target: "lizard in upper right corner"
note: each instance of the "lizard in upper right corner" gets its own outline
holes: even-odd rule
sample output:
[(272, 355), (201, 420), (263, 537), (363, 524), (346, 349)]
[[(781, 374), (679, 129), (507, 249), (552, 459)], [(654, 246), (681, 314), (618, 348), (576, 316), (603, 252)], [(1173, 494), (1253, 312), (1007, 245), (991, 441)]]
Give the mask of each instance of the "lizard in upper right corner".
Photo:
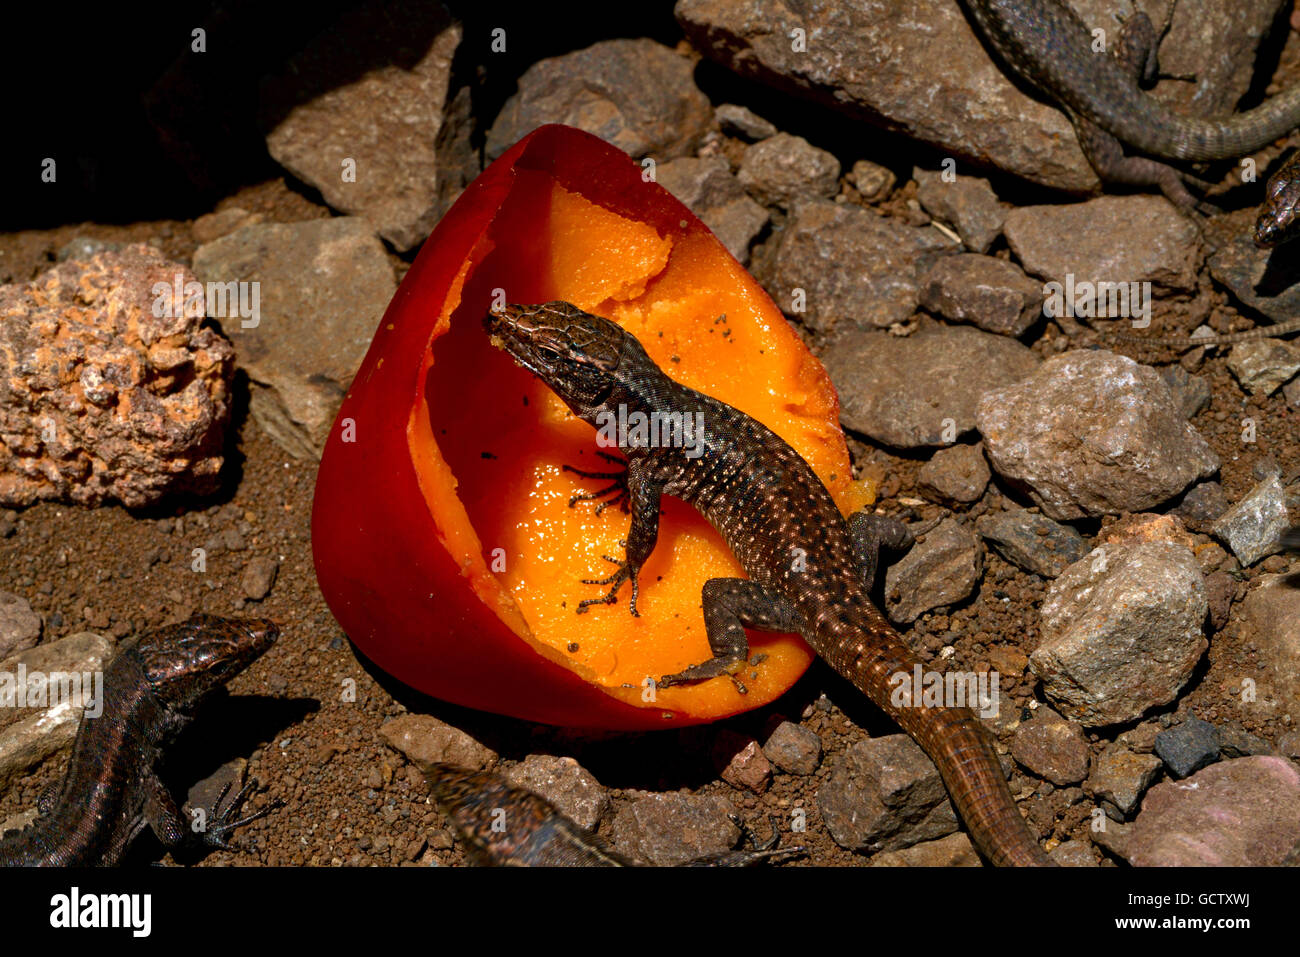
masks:
[[(1061, 0), (963, 0), (989, 44), (1015, 73), (1047, 95), (1069, 114), (1084, 153), (1102, 181), (1159, 187), (1169, 200), (1185, 211), (1199, 205), (1183, 183), (1190, 178), (1161, 160), (1209, 161), (1240, 157), (1266, 145), (1300, 126), (1300, 86), (1291, 88), (1248, 111), (1221, 118), (1205, 119), (1178, 114), (1146, 93), (1138, 83), (1156, 79), (1156, 48), (1168, 29), (1176, 0), (1168, 0), (1164, 26), (1158, 32), (1145, 13), (1137, 11), (1124, 21), (1113, 53), (1094, 50), (1092, 33), (1078, 15)], [(1124, 145), (1146, 155), (1124, 156)], [(1300, 178), (1292, 194), (1300, 200)]]

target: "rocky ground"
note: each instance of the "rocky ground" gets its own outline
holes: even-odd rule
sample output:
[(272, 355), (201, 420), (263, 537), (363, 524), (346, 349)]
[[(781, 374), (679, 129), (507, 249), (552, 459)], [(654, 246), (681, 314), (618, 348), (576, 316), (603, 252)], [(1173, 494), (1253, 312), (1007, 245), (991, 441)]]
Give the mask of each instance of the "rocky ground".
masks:
[[(1000, 674), (1000, 709), (989, 720), (1022, 811), (1061, 864), (1296, 863), (1300, 858), (1300, 565), (1274, 545), (1279, 531), (1300, 516), (1300, 346), (1267, 336), (1230, 347), (1175, 350), (1115, 338), (1253, 329), (1297, 315), (1300, 266), (1291, 250), (1256, 251), (1247, 233), (1266, 173), (1289, 144), (1271, 144), (1248, 163), (1208, 171), (1222, 213), (1194, 224), (1156, 195), (1101, 195), (1064, 116), (1004, 78), (953, 1), (842, 2), (813, 23), (774, 1), (679, 0), (674, 13), (579, 28), (574, 39), (524, 40), (533, 23), (406, 2), (355, 4), (280, 59), (262, 56), (258, 89), (214, 80), (212, 67), (180, 56), (143, 97), (149, 123), (196, 191), (171, 219), (81, 221), (0, 235), (0, 621), (0, 670), (96, 668), (125, 637), (198, 612), (273, 616), (284, 634), (189, 737), (167, 774), (201, 803), (227, 780), (252, 777), (286, 806), (242, 831), (240, 852), (214, 852), (202, 864), (431, 864), (463, 860), (418, 770), (429, 759), (499, 770), (640, 859), (669, 864), (735, 844), (730, 813), (809, 848), (799, 864), (978, 864), (928, 759), (856, 691), (819, 663), (777, 704), (712, 726), (646, 735), (583, 735), (459, 709), (415, 694), (360, 660), (326, 609), (312, 573), (309, 519), (318, 450), (378, 320), (428, 231), (482, 165), (543, 121), (578, 125), (657, 165), (657, 180), (694, 210), (763, 284), (831, 372), (856, 468), (883, 478), (881, 510), (932, 527), (887, 574), (880, 598), (928, 668)], [(1162, 80), (1155, 94), (1188, 111), (1221, 112), (1262, 93), (1300, 81), (1300, 40), (1277, 1), (1181, 6), (1161, 59), (1167, 73), (1198, 72), (1207, 83)], [(76, 719), (7, 708), (0, 716), (0, 822), (21, 823), (63, 766)], [(260, 282), (257, 326), (237, 298), (163, 323), (148, 314), (154, 281), (192, 282)], [(1128, 313), (1096, 308), (1087, 283), (1139, 283)], [(172, 105), (188, 96), (223, 121), (194, 129)], [(350, 159), (369, 174), (343, 190), (337, 171)], [(1114, 24), (1100, 0), (1076, 5), (1095, 24)], [(1150, 323), (1133, 325), (1150, 288)]]

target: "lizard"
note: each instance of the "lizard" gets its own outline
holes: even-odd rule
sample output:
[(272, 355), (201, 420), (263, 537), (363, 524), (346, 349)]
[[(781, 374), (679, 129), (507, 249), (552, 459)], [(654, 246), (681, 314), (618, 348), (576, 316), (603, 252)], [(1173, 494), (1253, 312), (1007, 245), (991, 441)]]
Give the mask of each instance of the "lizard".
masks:
[[(1183, 183), (1189, 178), (1161, 160), (1206, 161), (1238, 157), (1254, 151), (1300, 126), (1300, 87), (1294, 87), (1245, 112), (1222, 118), (1205, 119), (1180, 115), (1147, 94), (1139, 84), (1156, 78), (1156, 49), (1169, 26), (1176, 0), (1167, 0), (1165, 25), (1158, 32), (1145, 13), (1137, 11), (1125, 20), (1113, 54), (1093, 49), (1093, 36), (1083, 20), (1062, 0), (964, 0), (971, 15), (990, 45), (1012, 71), (1057, 103), (1071, 117), (1081, 148), (1102, 180), (1132, 185), (1157, 187), (1178, 207), (1187, 211), (1198, 205)], [(1124, 145), (1147, 155), (1126, 156)]]
[[(479, 864), (507, 866), (643, 866), (638, 862), (615, 852), (599, 835), (569, 819), (545, 799), (529, 791), (511, 786), (497, 775), (482, 771), (471, 771), (444, 763), (431, 763), (424, 771), (439, 809), (466, 842), (471, 860)], [(684, 866), (746, 866), (803, 853), (803, 848), (776, 848), (779, 832), (774, 828), (772, 838), (761, 845), (747, 829), (741, 829), (754, 848), (726, 851), (691, 860)]]
[[(198, 614), (187, 621), (148, 632), (121, 648), (104, 671), (102, 713), (96, 718), (82, 717), (65, 775), (40, 801), (42, 813), (27, 828), (0, 838), (0, 866), (118, 865), (136, 836), (148, 825), (166, 847), (175, 849), (191, 838), (180, 809), (157, 773), (156, 764), (183, 729), (190, 724), (197, 706), (272, 646), (280, 631), (272, 621), (261, 619), (229, 619)], [(237, 820), (231, 820), (253, 787), (250, 783), (223, 807), (229, 786), (221, 791), (210, 811), (199, 841), (210, 847), (231, 849), (228, 838), (236, 829), (282, 806), (279, 801)]]
[(637, 339), (618, 325), (563, 301), (534, 305), (506, 305), (483, 316), (490, 341), (551, 388), (576, 416), (592, 424), (623, 407), (629, 414), (681, 413), (684, 421), (704, 421), (691, 453), (668, 446), (646, 447), (621, 434), (617, 442), (626, 459), (625, 487), (632, 523), (613, 575), (584, 582), (611, 586), (605, 596), (581, 601), (577, 611), (615, 602), (622, 584), (630, 584), (629, 611), (637, 615), (638, 573), (657, 541), (661, 495), (672, 495), (695, 507), (719, 532), (750, 578), (707, 580), (701, 597), (711, 658), (658, 680), (659, 688), (735, 675), (746, 663), (749, 651), (745, 628), (800, 632), (812, 649), (904, 728), (933, 759), (975, 844), (988, 860), (999, 865), (1047, 865), (1051, 863), (1016, 807), (997, 756), (973, 713), (968, 708), (895, 704), (891, 677), (911, 673), (917, 659), (898, 633), (869, 600), (880, 546), (899, 544), (900, 521), (890, 525), (862, 511), (846, 521), (824, 484), (793, 448), (764, 425), (731, 406), (671, 380), (652, 360)]

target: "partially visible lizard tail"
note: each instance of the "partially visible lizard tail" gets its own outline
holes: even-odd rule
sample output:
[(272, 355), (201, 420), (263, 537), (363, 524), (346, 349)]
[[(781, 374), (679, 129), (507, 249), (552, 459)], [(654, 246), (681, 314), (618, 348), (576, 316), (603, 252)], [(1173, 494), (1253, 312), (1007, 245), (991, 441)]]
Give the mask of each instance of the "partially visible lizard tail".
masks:
[(998, 758), (983, 727), (970, 708), (926, 705), (907, 693), (909, 704), (899, 707), (894, 698), (902, 698), (900, 676), (910, 683), (918, 662), (899, 634), (872, 608), (862, 626), (870, 637), (852, 659), (827, 656), (827, 661), (903, 727), (917, 741), (937, 766), (953, 803), (967, 827), (973, 843), (988, 861), (999, 866), (1054, 866), (1015, 805)]

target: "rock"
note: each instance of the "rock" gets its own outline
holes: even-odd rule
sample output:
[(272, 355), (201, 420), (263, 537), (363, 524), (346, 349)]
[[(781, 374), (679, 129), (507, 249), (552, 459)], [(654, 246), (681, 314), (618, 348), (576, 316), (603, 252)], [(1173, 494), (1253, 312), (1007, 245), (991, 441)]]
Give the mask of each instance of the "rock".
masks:
[(1211, 533), (1229, 547), (1243, 566), (1251, 565), (1268, 555), (1281, 551), (1279, 536), (1290, 524), (1284, 491), (1278, 476), (1276, 472), (1254, 487), (1243, 499), (1223, 513), (1211, 528)]
[(245, 567), (241, 577), (241, 588), (244, 598), (252, 600), (263, 600), (269, 593), (278, 573), (279, 564), (274, 558), (264, 557), (256, 557), (249, 561)]
[(1257, 701), (1294, 713), (1296, 702), (1300, 700), (1300, 590), (1295, 587), (1292, 575), (1262, 575), (1242, 604), (1241, 619), (1246, 632), (1257, 651), (1264, 672), (1258, 677)]
[(1182, 781), (1164, 783), (1152, 788), (1143, 802), (1141, 813), (1132, 825), (1124, 856), (1135, 866), (1276, 866), (1293, 860), (1300, 849), (1300, 769), (1284, 758), (1263, 756), (1221, 761)]
[(1187, 526), (1194, 531), (1208, 534), (1215, 523), (1228, 508), (1228, 503), (1220, 483), (1216, 481), (1205, 481), (1192, 486), (1181, 498), (1169, 514), (1179, 517)]
[(1050, 358), (1023, 382), (984, 394), (975, 417), (986, 444), (986, 451), (997, 473), (1028, 487), (1032, 498), (1049, 517), (1063, 520), (1149, 509), (1217, 470), (1220, 463), (1203, 438), (1184, 419), (1160, 376), (1152, 369), (1105, 350), (1074, 350)]
[(202, 322), (202, 301), (188, 298), (173, 305), (169, 293), (178, 283), (185, 297), (193, 295), (194, 274), (143, 244), (58, 265), (27, 284), (0, 286), (0, 354), (7, 357), (0, 374), (0, 506), (25, 506), (45, 499), (93, 506), (112, 499), (137, 509), (179, 492), (208, 493), (217, 487), (229, 409), (235, 355), (229, 343)]
[(428, 774), (429, 764), (446, 763), (474, 771), (490, 769), (499, 760), (496, 753), (466, 733), (428, 715), (406, 714), (382, 724), (380, 734), (387, 744), (403, 754), (424, 774)]
[(1192, 551), (1198, 548), (1197, 539), (1187, 532), (1178, 516), (1150, 513), (1139, 513), (1123, 516), (1115, 523), (1107, 527), (1097, 536), (1096, 544), (1128, 544), (1150, 542), (1169, 542), (1183, 546)]
[(1233, 346), (1227, 360), (1228, 367), (1244, 389), (1253, 395), (1265, 396), (1271, 394), (1296, 375), (1300, 368), (1300, 349), (1287, 342), (1276, 339), (1262, 338), (1239, 343)]
[(1045, 578), (1056, 578), (1071, 564), (1083, 557), (1089, 550), (1088, 544), (1074, 528), (1060, 524), (1042, 515), (1021, 508), (1011, 508), (979, 516), (975, 523), (975, 529), (1008, 561), (1024, 570)]
[(366, 3), (347, 13), (288, 62), (284, 74), (265, 80), (261, 93), (261, 116), (269, 154), (292, 174), (316, 188), (329, 205), (342, 212), (363, 217), (400, 252), (421, 244), (444, 211), (479, 170), (466, 135), (457, 131), (451, 83), (452, 60), (463, 30), (442, 5), (406, 0)]
[(1032, 374), (1038, 363), (1037, 356), (1018, 342), (965, 326), (951, 327), (926, 321), (911, 336), (899, 337), (876, 331), (848, 330), (827, 343), (821, 357), (841, 399), (841, 422), (850, 429), (883, 444), (899, 448), (948, 445), (975, 426), (977, 406), (986, 392), (1006, 387)]
[(906, 226), (858, 206), (815, 200), (795, 203), (784, 229), (765, 247), (766, 255), (757, 276), (785, 313), (799, 318), (811, 330), (824, 333), (836, 325), (886, 328), (913, 316), (919, 302), (921, 278), (937, 256), (955, 247), (934, 229)]
[(355, 216), (293, 223), (248, 226), (198, 249), (194, 256), (194, 272), (206, 283), (254, 282), (260, 290), (256, 319), (217, 315), (236, 347), (240, 364), (252, 381), (251, 410), (260, 427), (287, 452), (302, 459), (318, 456), (351, 379), (396, 288), (387, 256), (367, 221)]
[(788, 773), (809, 775), (815, 772), (821, 761), (822, 745), (820, 737), (813, 731), (788, 721), (783, 721), (773, 731), (763, 746), (764, 755), (775, 765)]
[(759, 202), (768, 206), (790, 207), (797, 201), (833, 197), (838, 191), (838, 180), (841, 170), (838, 160), (830, 153), (813, 146), (803, 138), (784, 133), (779, 133), (746, 149), (737, 174), (741, 185)]
[(906, 555), (887, 570), (885, 584), (886, 611), (892, 621), (899, 623), (911, 623), (927, 610), (960, 602), (974, 591), (983, 573), (983, 558), (978, 537), (966, 527), (953, 518), (946, 518), (912, 547)]
[(1194, 556), (1185, 547), (1163, 542), (1101, 546), (1070, 567), (1051, 585), (1041, 610), (1041, 641), (1030, 657), (1031, 668), (1042, 680), (1045, 693), (1063, 715), (1089, 728), (1133, 720), (1150, 708), (1171, 702), (1186, 682), (1208, 645), (1202, 630), (1208, 607), (1203, 581)]
[(1164, 380), (1185, 418), (1190, 419), (1209, 406), (1211, 399), (1211, 390), (1208, 381), (1202, 376), (1189, 374), (1181, 365), (1162, 366), (1158, 371)]
[(1099, 867), (1093, 851), (1082, 841), (1066, 841), (1052, 850), (1048, 855), (1055, 864), (1062, 867)]
[(657, 181), (701, 219), (741, 263), (748, 261), (750, 244), (768, 222), (768, 213), (749, 197), (731, 172), (728, 163), (721, 157), (698, 158), (684, 157), (658, 165)]
[(635, 797), (631, 803), (618, 808), (611, 823), (609, 835), (616, 849), (627, 856), (657, 866), (675, 866), (697, 858), (732, 850), (741, 834), (730, 818), (736, 811), (729, 801), (716, 796), (694, 796), (675, 793), (654, 794), (643, 792), (630, 792)]
[(1220, 737), (1214, 725), (1189, 714), (1182, 724), (1162, 731), (1155, 737), (1155, 752), (1176, 778), (1184, 778), (1217, 760), (1220, 752)]
[[(50, 683), (36, 681), (37, 676), (101, 674), (113, 655), (116, 646), (112, 639), (89, 632), (78, 633), (22, 651), (0, 661), (0, 675), (11, 676), (0, 690), (2, 706), (7, 710), (22, 705), (44, 709), (0, 728), (0, 792), (6, 792), (17, 778), (60, 750), (71, 746), (81, 720), (82, 708), (75, 699), (63, 697), (63, 683), (58, 684), (58, 702), (50, 705)], [(19, 685), (18, 675), (25, 675), (25, 680)]]
[(952, 834), (956, 829), (956, 817), (936, 768), (922, 750), (907, 735), (899, 734), (857, 742), (849, 748), (815, 796), (821, 815), (836, 843), (850, 850), (896, 850)]
[(718, 736), (713, 749), (714, 766), (721, 766), (720, 777), (733, 787), (746, 789), (757, 794), (763, 793), (771, 783), (772, 773), (771, 764), (755, 739), (729, 732), (724, 732)]
[(923, 209), (933, 217), (953, 227), (961, 237), (965, 247), (973, 253), (985, 253), (1001, 233), (1005, 217), (1005, 210), (986, 179), (915, 168), (912, 175), (918, 184), (917, 198)]
[(1276, 749), (1265, 740), (1246, 731), (1238, 722), (1228, 721), (1218, 727), (1220, 750), (1220, 756), (1227, 759), (1258, 755), (1268, 755), (1277, 753)]
[(255, 225), (263, 220), (262, 214), (250, 213), (241, 207), (228, 207), (223, 210), (202, 215), (195, 219), (191, 225), (191, 233), (196, 243), (201, 245), (211, 242), (247, 225)]
[(1019, 207), (1009, 213), (1003, 230), (1009, 245), (1028, 273), (1057, 284), (1059, 288), (1047, 287), (1043, 311), (1050, 316), (1121, 319), (1150, 319), (1151, 292), (1191, 293), (1196, 290), (1200, 253), (1198, 228), (1162, 197), (1146, 195), (1103, 196), (1079, 204)]
[(86, 236), (77, 236), (72, 239), (62, 246), (56, 254), (56, 261), (61, 263), (71, 260), (89, 260), (99, 253), (104, 252), (116, 252), (121, 250), (124, 244)]
[(18, 595), (0, 590), (0, 660), (28, 649), (36, 645), (40, 638), (42, 627), (42, 621), (39, 615), (34, 612), (27, 600)]
[(505, 770), (501, 775), (511, 786), (533, 792), (548, 801), (567, 817), (586, 829), (594, 829), (609, 810), (610, 804), (608, 794), (595, 778), (573, 758), (538, 754), (530, 754), (519, 764)]
[[(861, 0), (849, 0), (824, 7), (794, 7), (776, 0), (758, 0), (744, 5), (725, 0), (679, 0), (674, 11), (691, 45), (742, 75), (791, 91), (960, 156), (994, 164), (1037, 182), (1081, 192), (1097, 183), (1064, 115), (1020, 90), (986, 51), (957, 4), (910, 0), (882, 4)], [(800, 47), (791, 39), (794, 30), (802, 30), (807, 42)]]
[(1088, 775), (1089, 757), (1088, 744), (1080, 725), (1066, 721), (1049, 709), (1039, 708), (1033, 719), (1018, 726), (1013, 738), (1011, 753), (1015, 760), (1039, 777), (1044, 778), (1059, 787), (1082, 781)]
[(965, 834), (958, 832), (938, 840), (921, 843), (914, 846), (895, 851), (887, 851), (874, 855), (867, 864), (872, 867), (982, 867), (981, 859)]
[(987, 649), (986, 654), (994, 670), (1004, 677), (1017, 678), (1022, 675), (1028, 664), (1028, 657), (1016, 647), (994, 646)]
[(888, 168), (867, 160), (856, 160), (846, 177), (848, 181), (860, 194), (867, 203), (878, 202), (886, 198), (894, 189), (897, 179), (896, 175)]
[(983, 455), (982, 446), (958, 444), (937, 451), (918, 473), (918, 482), (922, 488), (931, 492), (943, 500), (951, 502), (970, 503), (981, 498), (991, 477), (991, 473)]
[(777, 127), (742, 105), (728, 103), (717, 106), (714, 111), (715, 118), (723, 132), (752, 141), (760, 140), (776, 135), (778, 131)]
[(581, 50), (536, 62), (519, 78), (519, 90), (506, 101), (487, 134), (486, 155), (494, 160), (532, 129), (547, 123), (561, 123), (588, 131), (637, 159), (651, 154), (660, 161), (690, 154), (713, 123), (713, 111), (708, 99), (695, 85), (693, 61), (650, 39), (615, 39), (600, 42)]
[(1300, 409), (1300, 376), (1283, 386), (1283, 395), (1288, 406), (1295, 408)]
[(1121, 744), (1112, 744), (1093, 760), (1091, 773), (1083, 785), (1085, 792), (1096, 800), (1110, 803), (1122, 817), (1129, 815), (1136, 809), (1143, 794), (1159, 778), (1163, 764), (1159, 758), (1151, 754), (1137, 754)]
[(1227, 572), (1217, 571), (1205, 576), (1205, 582), (1211, 625), (1216, 632), (1222, 630), (1228, 623), (1232, 604), (1235, 599), (1237, 582)]
[(927, 310), (955, 322), (969, 322), (992, 333), (1014, 337), (1021, 335), (1042, 316), (1043, 292), (1041, 284), (1030, 279), (1016, 266), (1005, 260), (972, 253), (939, 258), (926, 276), (922, 288), (920, 305)]

